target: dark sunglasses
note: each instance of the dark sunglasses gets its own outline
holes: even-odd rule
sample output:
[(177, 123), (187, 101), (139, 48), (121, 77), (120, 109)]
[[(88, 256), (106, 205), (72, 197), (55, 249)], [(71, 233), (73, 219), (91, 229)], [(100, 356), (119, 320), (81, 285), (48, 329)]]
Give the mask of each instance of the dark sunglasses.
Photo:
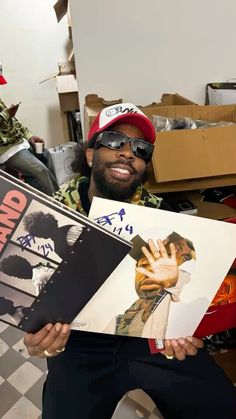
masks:
[(119, 150), (123, 148), (126, 144), (130, 144), (132, 152), (135, 156), (142, 159), (147, 163), (150, 161), (153, 152), (154, 146), (150, 143), (144, 140), (136, 138), (131, 138), (121, 133), (113, 131), (104, 131), (98, 135), (94, 148), (97, 149), (102, 146), (115, 150)]

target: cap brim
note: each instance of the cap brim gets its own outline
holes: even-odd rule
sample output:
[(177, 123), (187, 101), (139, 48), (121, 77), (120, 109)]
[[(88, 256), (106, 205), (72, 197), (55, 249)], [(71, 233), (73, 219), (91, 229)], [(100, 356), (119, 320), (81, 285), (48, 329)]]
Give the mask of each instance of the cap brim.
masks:
[[(89, 132), (88, 139), (89, 142), (92, 139), (93, 135), (98, 134), (102, 132), (111, 126), (121, 124), (129, 124), (136, 127), (137, 128), (143, 133), (144, 139), (152, 144), (154, 144), (156, 137), (156, 135), (154, 127), (150, 120), (144, 115), (143, 115), (136, 113), (129, 113), (131, 114), (126, 114), (120, 115), (115, 118), (111, 119), (111, 121), (105, 125), (99, 128), (100, 129), (95, 128), (96, 124), (95, 122)], [(96, 120), (99, 120), (99, 115), (98, 115)]]
[(0, 85), (7, 84), (7, 82), (5, 78), (1, 75), (0, 76)]

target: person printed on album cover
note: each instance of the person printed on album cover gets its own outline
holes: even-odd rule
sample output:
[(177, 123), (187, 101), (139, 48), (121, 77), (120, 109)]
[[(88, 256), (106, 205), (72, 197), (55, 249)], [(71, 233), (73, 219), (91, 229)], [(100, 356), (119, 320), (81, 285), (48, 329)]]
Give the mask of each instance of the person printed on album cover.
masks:
[(67, 256), (69, 251), (81, 234), (83, 229), (83, 225), (65, 225), (61, 227), (58, 227), (58, 222), (54, 215), (40, 211), (28, 214), (24, 217), (23, 222), (25, 230), (29, 232), (32, 236), (40, 238), (51, 239), (54, 243), (54, 250), (60, 258), (65, 259)]
[(0, 297), (0, 316), (9, 315), (14, 324), (18, 325), (24, 316), (28, 314), (30, 309), (29, 308), (22, 305), (15, 306), (13, 301), (5, 297), (1, 296)]
[(157, 247), (153, 240), (149, 239), (147, 244), (140, 236), (135, 236), (132, 241), (134, 245), (129, 255), (137, 261), (135, 279), (135, 289), (139, 297), (123, 314), (119, 315), (109, 323), (104, 332), (116, 333), (120, 335), (135, 336), (156, 336), (161, 339), (165, 338), (168, 321), (169, 310), (171, 301), (176, 302), (180, 301), (179, 296), (184, 285), (190, 281), (190, 274), (178, 268), (185, 262), (195, 258), (195, 250), (192, 242), (173, 231), (164, 241), (157, 240)]
[(32, 280), (33, 283), (36, 289), (36, 295), (38, 295), (44, 286), (50, 278), (55, 270), (48, 262), (47, 265), (40, 263), (34, 266), (30, 264), (28, 260), (23, 257), (16, 255), (11, 255), (1, 260), (0, 265), (0, 271), (7, 275), (17, 277), (24, 280)]

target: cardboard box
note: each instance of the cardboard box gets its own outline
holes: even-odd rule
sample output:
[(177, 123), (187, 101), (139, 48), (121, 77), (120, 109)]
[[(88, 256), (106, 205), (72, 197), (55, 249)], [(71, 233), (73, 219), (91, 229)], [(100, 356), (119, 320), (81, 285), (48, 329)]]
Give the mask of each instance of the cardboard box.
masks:
[[(236, 123), (235, 125), (201, 129), (183, 130), (176, 130), (157, 133), (157, 138), (152, 160), (154, 171), (155, 180), (158, 182), (164, 182), (227, 175), (236, 174)], [(157, 106), (142, 108), (145, 114), (151, 119), (152, 115), (157, 115), (175, 118), (188, 117), (194, 120), (217, 121), (230, 121), (235, 123), (236, 106), (232, 105), (218, 106), (207, 106), (195, 105), (181, 106)]]
[(236, 104), (236, 82), (217, 82), (213, 83), (208, 83), (206, 89), (207, 89), (206, 94), (206, 103), (212, 105), (221, 105)]
[(236, 185), (236, 175), (228, 175), (209, 177), (203, 178), (189, 179), (177, 181), (159, 182), (156, 181), (154, 175), (153, 168), (151, 165), (149, 180), (145, 184), (146, 189), (153, 193), (157, 193), (159, 194), (171, 192), (187, 191), (208, 188), (229, 186)]
[[(151, 104), (144, 107), (147, 108), (151, 108), (157, 106), (163, 105), (164, 106), (170, 106), (177, 105), (175, 106), (184, 105), (197, 105), (197, 104), (186, 98), (176, 93), (177, 94), (174, 94), (164, 93), (161, 98), (161, 101), (158, 103), (154, 102)], [(143, 108), (143, 106), (139, 106), (139, 105), (137, 106)]]
[(64, 75), (75, 74), (75, 62), (70, 60), (69, 61), (59, 62), (58, 63), (59, 75)]
[(58, 92), (61, 111), (64, 112), (79, 110), (79, 104), (78, 87), (76, 78), (74, 74), (70, 74), (66, 75), (60, 75), (56, 77), (56, 87)]
[(54, 8), (56, 15), (58, 23), (59, 22), (67, 12), (68, 6), (68, 0), (59, 0), (54, 4)]

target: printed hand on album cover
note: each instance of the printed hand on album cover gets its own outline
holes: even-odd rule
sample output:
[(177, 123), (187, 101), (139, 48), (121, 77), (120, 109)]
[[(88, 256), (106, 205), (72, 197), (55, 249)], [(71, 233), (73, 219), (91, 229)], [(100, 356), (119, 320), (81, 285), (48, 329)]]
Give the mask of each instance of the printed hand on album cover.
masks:
[(165, 247), (162, 241), (158, 239), (157, 242), (159, 249), (156, 247), (153, 240), (149, 238), (148, 242), (150, 251), (144, 246), (142, 247), (142, 251), (145, 257), (138, 261), (138, 266), (136, 269), (136, 271), (147, 276), (142, 280), (138, 284), (136, 280), (136, 291), (151, 291), (158, 290), (161, 288), (169, 288), (175, 286), (177, 282), (179, 269), (178, 268), (176, 256), (176, 250), (174, 244), (170, 242), (170, 249), (171, 255), (169, 256)]

